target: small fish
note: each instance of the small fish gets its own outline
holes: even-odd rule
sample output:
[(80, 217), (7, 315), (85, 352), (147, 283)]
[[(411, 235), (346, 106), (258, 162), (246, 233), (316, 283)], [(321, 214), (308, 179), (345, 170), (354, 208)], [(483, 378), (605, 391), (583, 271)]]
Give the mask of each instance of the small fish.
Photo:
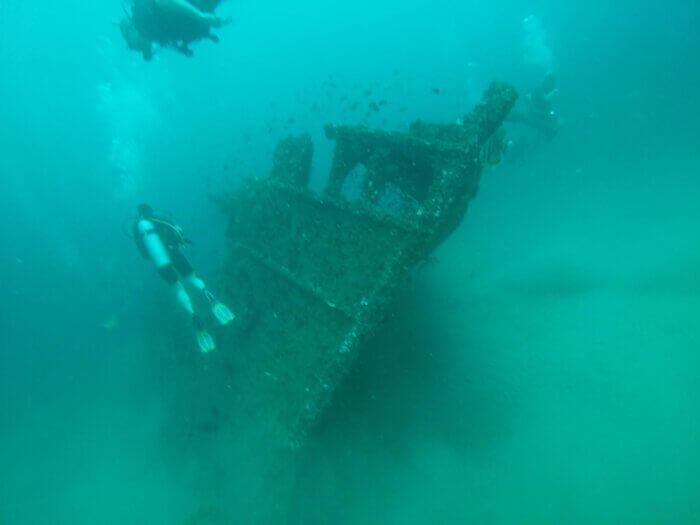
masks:
[(441, 88), (435, 87), (430, 91), (435, 95), (440, 95), (442, 92)]
[(372, 102), (368, 104), (368, 108), (372, 110), (373, 111), (378, 112), (380, 109), (379, 105), (375, 102)]

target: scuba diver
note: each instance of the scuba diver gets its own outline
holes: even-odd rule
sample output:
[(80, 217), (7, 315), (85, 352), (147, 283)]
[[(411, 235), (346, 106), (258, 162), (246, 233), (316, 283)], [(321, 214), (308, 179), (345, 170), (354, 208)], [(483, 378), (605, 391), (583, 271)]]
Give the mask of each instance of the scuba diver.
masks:
[(124, 4), (125, 17), (120, 22), (120, 30), (129, 48), (142, 53), (145, 60), (150, 61), (154, 54), (154, 44), (172, 48), (188, 57), (194, 55), (189, 46), (192, 42), (203, 39), (208, 39), (216, 43), (220, 39), (210, 31), (214, 28), (221, 27), (230, 21), (213, 13), (222, 0), (130, 0), (129, 8)]
[(526, 108), (523, 112), (514, 111), (508, 116), (507, 121), (526, 125), (532, 128), (547, 141), (552, 140), (557, 134), (561, 126), (561, 121), (558, 115), (553, 108), (553, 97), (558, 91), (556, 84), (556, 77), (551, 73), (547, 73), (541, 83), (534, 89), (526, 95), (525, 100)]
[(167, 220), (154, 214), (152, 207), (147, 204), (141, 204), (137, 207), (138, 217), (133, 226), (133, 235), (138, 249), (143, 256), (154, 263), (159, 274), (173, 289), (180, 304), (192, 318), (198, 347), (203, 354), (215, 349), (214, 339), (206, 329), (202, 318), (195, 312), (190, 296), (185, 288), (183, 281), (202, 293), (210, 306), (213, 315), (221, 325), (226, 325), (235, 319), (234, 314), (207, 289), (205, 284), (194, 272), (189, 262), (180, 251), (180, 247), (191, 242), (186, 239), (181, 228)]

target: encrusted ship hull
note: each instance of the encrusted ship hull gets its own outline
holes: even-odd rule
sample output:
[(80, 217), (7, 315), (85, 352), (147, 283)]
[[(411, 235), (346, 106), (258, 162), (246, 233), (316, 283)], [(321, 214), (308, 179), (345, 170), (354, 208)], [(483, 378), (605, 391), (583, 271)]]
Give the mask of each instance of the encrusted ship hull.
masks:
[(512, 87), (501, 83), (492, 83), (478, 106), (459, 123), (436, 125), (415, 122), (408, 133), (372, 131), (364, 127), (326, 126), (326, 135), (335, 141), (334, 158), (326, 187), (319, 195), (308, 188), (313, 149), (309, 136), (289, 137), (277, 145), (272, 173), (266, 178), (246, 181), (237, 192), (217, 200), (229, 217), (230, 248), (221, 285), (222, 295), (238, 315), (237, 326), (225, 333), (220, 352), (231, 377), (223, 378), (229, 391), (216, 395), (231, 415), (231, 437), (252, 466), (249, 475), (259, 478), (251, 491), (275, 495), (253, 520), (284, 523), (284, 494), (292, 482), (295, 450), (299, 449), (312, 423), (329, 404), (335, 389), (368, 339), (390, 309), (399, 288), (409, 279), (411, 273), (461, 222), (471, 199), (475, 196), (484, 165), (498, 161), (503, 145), (502, 123), (518, 97)]

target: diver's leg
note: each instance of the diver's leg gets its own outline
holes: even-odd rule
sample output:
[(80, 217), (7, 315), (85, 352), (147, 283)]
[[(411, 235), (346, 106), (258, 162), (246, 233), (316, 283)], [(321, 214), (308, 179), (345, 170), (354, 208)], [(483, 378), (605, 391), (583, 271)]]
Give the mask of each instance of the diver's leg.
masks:
[(189, 48), (185, 42), (179, 41), (181, 42), (177, 42), (174, 46), (174, 49), (180, 53), (188, 57), (192, 57), (193, 53), (191, 49)]
[(178, 251), (173, 254), (173, 261), (177, 270), (184, 279), (194, 288), (202, 292), (209, 304), (213, 315), (221, 325), (225, 325), (234, 320), (235, 316), (228, 307), (217, 299), (212, 292), (208, 290), (204, 281), (195, 274), (191, 266), (185, 257)]
[(193, 272), (187, 278), (187, 282), (195, 288), (203, 293), (206, 292), (206, 286), (203, 280), (200, 278)]
[(180, 281), (175, 266), (171, 263), (158, 267), (158, 271), (162, 278), (171, 286), (175, 293), (178, 302), (191, 318), (194, 326), (197, 344), (200, 352), (206, 353), (215, 349), (215, 344), (213, 338), (206, 330), (202, 319), (195, 313), (190, 296), (186, 289)]
[(194, 316), (195, 314), (191, 299), (187, 291), (179, 279), (176, 271), (172, 263), (168, 263), (168, 264), (158, 267), (158, 272), (166, 283), (170, 285), (174, 292), (178, 303), (190, 316)]
[(159, 8), (165, 11), (183, 16), (193, 21), (200, 22), (212, 27), (219, 27), (226, 23), (224, 19), (216, 15), (208, 13), (204, 13), (196, 7), (186, 0), (155, 0), (155, 2)]
[(178, 302), (187, 313), (191, 316), (194, 326), (197, 344), (200, 352), (206, 353), (215, 349), (215, 343), (213, 338), (206, 329), (201, 318), (195, 313), (190, 296), (180, 280), (173, 264), (169, 264), (158, 269), (164, 280), (172, 286), (175, 292)]
[(173, 250), (170, 255), (175, 269), (182, 279), (192, 286), (194, 288), (206, 294), (207, 293), (206, 286), (203, 280), (196, 275), (192, 266), (186, 257), (178, 250)]

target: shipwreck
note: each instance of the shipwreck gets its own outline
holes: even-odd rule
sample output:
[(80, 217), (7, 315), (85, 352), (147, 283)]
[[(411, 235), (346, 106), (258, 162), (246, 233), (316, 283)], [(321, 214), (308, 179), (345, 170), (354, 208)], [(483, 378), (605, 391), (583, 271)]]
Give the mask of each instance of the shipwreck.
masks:
[[(220, 442), (234, 452), (231, 467), (242, 479), (230, 497), (243, 500), (269, 494), (268, 502), (256, 504), (255, 516), (239, 517), (242, 521), (284, 523), (285, 498), (294, 479), (294, 459), (313, 423), (332, 402), (333, 394), (356, 357), (390, 309), (398, 290), (409, 280), (412, 270), (458, 227), (478, 189), (483, 167), (498, 162), (504, 149), (503, 123), (518, 97), (511, 85), (494, 81), (471, 113), (450, 124), (413, 123), (407, 133), (372, 130), (362, 126), (327, 125), (324, 134), (335, 142), (334, 157), (324, 189), (319, 193), (308, 188), (314, 147), (308, 135), (293, 136), (278, 142), (270, 176), (245, 181), (236, 191), (214, 199), (227, 216), (229, 241), (227, 258), (219, 286), (222, 296), (238, 315), (235, 328), (221, 332), (220, 350), (204, 371), (182, 372), (197, 394), (187, 399), (188, 425), (217, 429)], [(177, 413), (183, 413), (182, 399)]]

